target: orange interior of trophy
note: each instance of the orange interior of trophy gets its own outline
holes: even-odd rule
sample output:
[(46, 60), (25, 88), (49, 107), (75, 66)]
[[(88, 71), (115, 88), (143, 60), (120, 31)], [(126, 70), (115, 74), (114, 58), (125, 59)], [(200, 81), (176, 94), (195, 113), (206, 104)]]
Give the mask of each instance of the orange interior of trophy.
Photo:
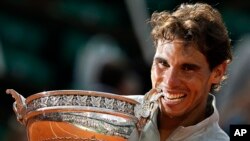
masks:
[(80, 129), (80, 128), (69, 123), (64, 122), (52, 121), (38, 121), (34, 122), (30, 121), (28, 126), (30, 127), (28, 129), (27, 127), (29, 141), (125, 141), (127, 140), (122, 137), (116, 136), (112, 136), (101, 134), (96, 133), (98, 132), (86, 130)]

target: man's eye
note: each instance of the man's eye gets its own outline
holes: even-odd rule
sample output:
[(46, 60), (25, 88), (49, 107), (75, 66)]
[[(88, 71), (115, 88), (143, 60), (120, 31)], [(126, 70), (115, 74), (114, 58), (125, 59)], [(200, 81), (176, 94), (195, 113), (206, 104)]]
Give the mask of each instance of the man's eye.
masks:
[(159, 64), (164, 67), (168, 67), (169, 66), (167, 62), (163, 60), (159, 60), (158, 63)]
[(197, 69), (198, 69), (198, 67), (194, 65), (183, 65), (182, 70), (187, 71), (193, 71)]
[(187, 66), (186, 66), (184, 67), (183, 68), (184, 71), (189, 71), (193, 69)]

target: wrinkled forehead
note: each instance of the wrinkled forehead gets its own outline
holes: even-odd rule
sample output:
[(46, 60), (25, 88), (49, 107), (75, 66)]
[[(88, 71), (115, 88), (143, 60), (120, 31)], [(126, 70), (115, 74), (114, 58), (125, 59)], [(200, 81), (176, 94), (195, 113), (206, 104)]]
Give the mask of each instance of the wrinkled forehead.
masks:
[[(184, 51), (185, 50), (186, 51), (196, 49), (194, 50), (200, 51), (198, 50), (198, 46), (195, 42), (180, 40), (182, 39), (168, 40), (159, 39), (157, 42), (156, 47), (156, 49), (166, 49), (171, 46), (182, 47)], [(191, 48), (193, 49), (190, 49)]]
[(192, 54), (196, 52), (196, 53), (200, 54), (206, 58), (204, 54), (198, 49), (198, 45), (196, 43), (192, 42), (188, 42), (183, 40), (177, 39), (171, 41), (167, 40), (158, 40), (156, 48), (156, 53), (155, 55), (160, 53), (160, 54), (162, 53), (171, 52), (171, 50), (177, 49), (180, 54), (181, 52), (181, 54), (186, 56), (187, 55), (194, 55)]
[(204, 64), (205, 61), (207, 64), (207, 61), (206, 56), (199, 51), (196, 46), (196, 44), (186, 44), (186, 43), (181, 41), (163, 42), (160, 41), (156, 49), (156, 52), (154, 58), (160, 58), (165, 59), (171, 62), (178, 62), (178, 64), (184, 63), (203, 64)]

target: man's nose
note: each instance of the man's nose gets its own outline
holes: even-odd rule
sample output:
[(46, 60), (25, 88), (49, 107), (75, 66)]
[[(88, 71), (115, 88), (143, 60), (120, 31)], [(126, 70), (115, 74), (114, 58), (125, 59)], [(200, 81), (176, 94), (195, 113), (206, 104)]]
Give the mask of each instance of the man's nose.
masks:
[(163, 77), (163, 81), (164, 85), (168, 87), (169, 88), (174, 88), (180, 85), (180, 73), (178, 72), (179, 71), (173, 68), (171, 68), (167, 70), (167, 72), (166, 70), (162, 76)]

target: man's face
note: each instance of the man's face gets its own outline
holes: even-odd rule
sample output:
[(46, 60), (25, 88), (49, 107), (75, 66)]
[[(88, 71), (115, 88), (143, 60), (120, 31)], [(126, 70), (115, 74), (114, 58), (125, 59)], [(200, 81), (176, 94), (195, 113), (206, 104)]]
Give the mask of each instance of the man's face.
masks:
[(216, 77), (216, 69), (212, 71), (209, 69), (209, 65), (204, 55), (200, 52), (192, 45), (184, 46), (183, 42), (180, 42), (180, 40), (175, 40), (172, 42), (165, 42), (159, 41), (156, 51), (151, 71), (151, 75), (152, 83), (153, 88), (161, 88), (165, 96), (160, 99), (160, 109), (163, 113), (168, 115), (172, 117), (177, 117), (185, 115), (189, 113), (197, 112), (197, 113), (201, 112), (204, 113), (206, 104), (207, 97), (211, 87), (212, 83), (218, 83), (222, 77)]

